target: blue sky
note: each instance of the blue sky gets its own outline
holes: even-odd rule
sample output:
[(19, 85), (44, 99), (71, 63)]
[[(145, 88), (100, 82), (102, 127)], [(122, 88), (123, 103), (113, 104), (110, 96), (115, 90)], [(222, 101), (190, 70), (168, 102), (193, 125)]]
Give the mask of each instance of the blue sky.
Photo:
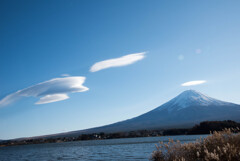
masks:
[[(75, 0), (37, 1), (26, 0), (20, 1), (11, 1), (2, 0), (0, 7), (0, 101), (10, 95), (9, 103), (0, 107), (0, 139), (7, 139), (21, 137), (33, 136), (78, 130), (107, 124), (131, 118), (153, 109), (187, 89), (194, 89), (215, 98), (240, 104), (240, 44), (240, 18), (239, 1), (207, 0), (171, 1), (123, 0), (115, 1), (105, 0), (101, 1), (93, 0), (79, 1)], [(121, 57), (136, 53), (143, 53), (144, 57), (127, 65), (90, 72), (91, 67), (96, 63), (107, 60)], [(181, 86), (184, 82), (205, 80), (205, 83), (193, 86)], [(38, 92), (47, 86), (52, 88), (46, 91)], [(55, 96), (48, 97), (49, 92)], [(61, 96), (57, 91), (63, 91)], [(53, 100), (56, 102), (46, 103)], [(74, 90), (70, 88), (74, 85)]]

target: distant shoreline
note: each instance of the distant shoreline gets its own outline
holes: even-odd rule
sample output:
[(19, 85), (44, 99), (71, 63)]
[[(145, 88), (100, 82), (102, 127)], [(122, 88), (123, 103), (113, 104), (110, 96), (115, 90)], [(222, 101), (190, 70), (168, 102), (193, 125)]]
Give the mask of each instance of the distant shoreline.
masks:
[(225, 121), (209, 121), (201, 122), (200, 124), (188, 129), (178, 129), (158, 130), (159, 129), (153, 130), (142, 130), (126, 132), (108, 133), (101, 132), (101, 133), (84, 134), (80, 135), (77, 137), (69, 137), (47, 138), (28, 139), (16, 140), (1, 140), (0, 143), (0, 147), (12, 146), (21, 145), (37, 144), (52, 143), (70, 142), (74, 141), (91, 140), (101, 140), (110, 139), (127, 138), (148, 137), (164, 136), (183, 135), (194, 135), (205, 134), (209, 134), (213, 131), (220, 131), (226, 128), (240, 128), (240, 123), (239, 123), (229, 120)]

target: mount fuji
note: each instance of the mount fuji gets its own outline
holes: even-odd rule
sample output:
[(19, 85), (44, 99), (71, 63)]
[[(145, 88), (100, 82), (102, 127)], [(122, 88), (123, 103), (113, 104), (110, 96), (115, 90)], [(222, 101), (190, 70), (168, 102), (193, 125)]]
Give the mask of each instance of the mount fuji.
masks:
[(112, 124), (94, 128), (83, 130), (81, 130), (64, 133), (52, 135), (60, 137), (63, 136), (76, 136), (82, 134), (98, 133), (101, 132), (107, 133), (142, 130), (159, 129), (184, 128), (189, 128), (203, 121), (214, 121), (231, 120), (239, 122), (240, 120), (240, 105), (232, 103), (222, 101), (212, 98), (201, 93), (193, 90), (187, 90), (180, 94), (176, 97), (164, 104), (146, 113), (134, 118)]
[(182, 128), (186, 128), (191, 127), (198, 123), (202, 121), (209, 121), (214, 120), (218, 121), (223, 120), (227, 120), (240, 121), (240, 105), (222, 101), (212, 98), (194, 90), (187, 90), (182, 93), (168, 102), (146, 113), (134, 118), (101, 127), (86, 130), (86, 132), (98, 132), (102, 131), (106, 132), (129, 131), (147, 129), (157, 129)]

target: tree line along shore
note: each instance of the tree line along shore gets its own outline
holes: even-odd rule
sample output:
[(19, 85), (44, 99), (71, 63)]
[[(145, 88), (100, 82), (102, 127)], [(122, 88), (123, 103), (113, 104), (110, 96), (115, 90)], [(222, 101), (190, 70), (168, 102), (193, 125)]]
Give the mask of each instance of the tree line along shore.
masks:
[(235, 122), (230, 120), (225, 120), (227, 121), (205, 121), (198, 124), (191, 128), (187, 129), (170, 129), (164, 130), (160, 129), (148, 130), (142, 130), (126, 132), (109, 133), (99, 132), (101, 133), (83, 134), (76, 137), (62, 137), (54, 138), (55, 137), (50, 138), (22, 139), (16, 140), (18, 139), (12, 140), (5, 140), (0, 142), (0, 147), (19, 145), (35, 144), (50, 143), (69, 142), (73, 141), (90, 140), (114, 139), (119, 138), (125, 138), (146, 137), (164, 136), (177, 135), (186, 135), (205, 134), (209, 134), (214, 131), (222, 131), (223, 129), (230, 128), (237, 129), (235, 128), (240, 128), (240, 123)]

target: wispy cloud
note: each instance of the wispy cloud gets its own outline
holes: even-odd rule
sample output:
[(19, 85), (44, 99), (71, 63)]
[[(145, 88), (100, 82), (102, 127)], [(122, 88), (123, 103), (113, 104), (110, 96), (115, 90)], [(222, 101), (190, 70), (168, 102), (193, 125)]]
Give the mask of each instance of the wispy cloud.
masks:
[(37, 104), (43, 104), (65, 100), (69, 98), (67, 94), (70, 93), (83, 92), (88, 90), (88, 88), (82, 85), (84, 84), (86, 77), (76, 76), (75, 77), (71, 77), (57, 78), (52, 79), (38, 84), (18, 91), (9, 95), (8, 95), (1, 100), (0, 101), (0, 106), (4, 106), (9, 104), (23, 97), (40, 97), (40, 100), (35, 103)]
[(91, 72), (94, 72), (102, 70), (107, 68), (116, 67), (124, 66), (132, 64), (138, 61), (143, 59), (145, 56), (146, 52), (142, 52), (140, 53), (136, 53), (123, 56), (118, 58), (110, 59), (98, 62), (93, 65), (90, 69)]
[(67, 74), (61, 74), (61, 76), (65, 77), (69, 77), (71, 75)]
[(183, 86), (192, 86), (202, 84), (208, 82), (205, 80), (195, 80), (197, 81), (192, 81), (186, 82), (180, 85)]

